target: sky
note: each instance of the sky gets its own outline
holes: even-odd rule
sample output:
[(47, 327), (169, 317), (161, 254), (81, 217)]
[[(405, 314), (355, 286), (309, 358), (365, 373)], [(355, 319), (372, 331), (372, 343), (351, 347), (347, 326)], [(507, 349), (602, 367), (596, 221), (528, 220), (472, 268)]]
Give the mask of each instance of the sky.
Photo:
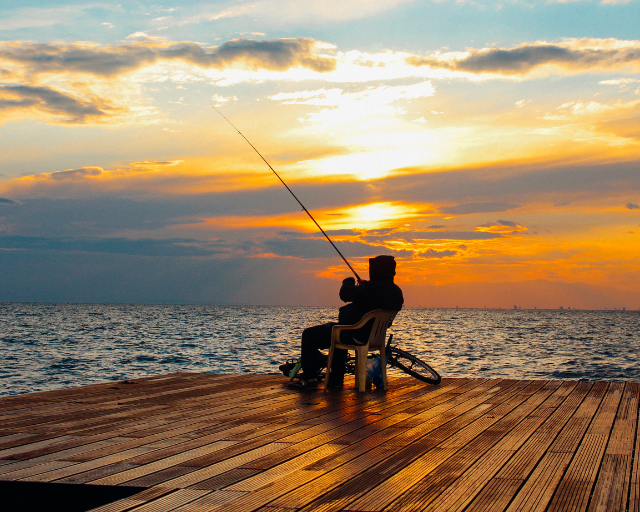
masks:
[(338, 288), (350, 270), (254, 150), (220, 114), (228, 118), (278, 172), (362, 277), (367, 278), (368, 258), (381, 254), (394, 254), (398, 263), (396, 282), (403, 288), (406, 307), (640, 309), (640, 1), (466, 0), (229, 0), (186, 3), (4, 0), (0, 9), (0, 301), (296, 305), (339, 306)]

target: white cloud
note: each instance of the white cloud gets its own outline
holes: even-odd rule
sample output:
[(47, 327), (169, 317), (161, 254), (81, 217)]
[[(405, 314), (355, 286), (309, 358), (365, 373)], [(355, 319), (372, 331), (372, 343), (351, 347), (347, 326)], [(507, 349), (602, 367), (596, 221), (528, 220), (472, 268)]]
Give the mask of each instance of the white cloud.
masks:
[(220, 107), (229, 102), (237, 102), (238, 98), (235, 96), (231, 96), (227, 97), (216, 94), (214, 94), (211, 99), (215, 102), (216, 102), (215, 107)]
[(346, 116), (351, 121), (377, 115), (383, 115), (406, 114), (406, 108), (391, 105), (401, 100), (408, 101), (435, 95), (435, 89), (429, 80), (415, 84), (398, 86), (383, 86), (369, 87), (356, 92), (346, 92), (341, 88), (322, 89), (289, 93), (281, 93), (268, 97), (272, 100), (281, 102), (285, 104), (308, 105), (323, 107), (320, 111), (310, 114), (308, 120), (319, 122), (335, 121)]
[(340, 106), (346, 103), (359, 101), (364, 103), (389, 104), (399, 100), (408, 100), (426, 97), (434, 95), (435, 89), (429, 80), (415, 84), (396, 86), (384, 86), (370, 87), (357, 92), (346, 92), (338, 88), (327, 89), (323, 88), (311, 91), (302, 91), (291, 93), (281, 93), (268, 97), (275, 101), (280, 101), (285, 104), (304, 104), (320, 106)]
[(639, 79), (629, 78), (617, 78), (619, 79), (614, 79), (604, 80), (600, 81), (599, 84), (604, 85), (622, 85), (632, 83), (640, 82), (640, 80)]
[(542, 118), (548, 120), (565, 120), (572, 116), (582, 116), (595, 115), (610, 111), (621, 110), (627, 110), (632, 109), (640, 105), (640, 99), (628, 102), (618, 101), (612, 104), (607, 104), (594, 101), (583, 102), (579, 101), (568, 102), (561, 105), (557, 108), (558, 114), (548, 113)]
[(148, 38), (148, 37), (147, 33), (139, 31), (138, 31), (126, 36), (126, 39), (131, 39)]

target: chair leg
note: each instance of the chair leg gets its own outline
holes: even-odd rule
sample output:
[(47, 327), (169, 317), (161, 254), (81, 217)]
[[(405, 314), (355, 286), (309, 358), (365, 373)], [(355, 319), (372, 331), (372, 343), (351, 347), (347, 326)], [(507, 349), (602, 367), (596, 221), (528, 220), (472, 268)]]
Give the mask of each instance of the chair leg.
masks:
[(356, 379), (359, 391), (364, 392), (366, 389), (366, 377), (367, 361), (368, 345), (364, 346), (360, 346), (356, 349), (357, 357), (357, 364)]
[(385, 391), (388, 390), (388, 381), (387, 377), (386, 358), (385, 349), (384, 347), (380, 350), (381, 366), (382, 375), (383, 383), (383, 388)]
[(331, 343), (328, 354), (327, 364), (325, 378), (324, 387), (324, 391), (326, 392), (328, 384), (331, 365), (332, 363), (333, 354), (334, 350), (334, 345), (335, 344)]

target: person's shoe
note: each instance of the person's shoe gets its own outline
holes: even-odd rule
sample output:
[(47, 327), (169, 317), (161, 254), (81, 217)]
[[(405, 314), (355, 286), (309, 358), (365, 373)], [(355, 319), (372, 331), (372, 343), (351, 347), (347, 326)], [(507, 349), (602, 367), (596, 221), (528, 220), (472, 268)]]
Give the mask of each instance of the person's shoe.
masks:
[(289, 377), (291, 370), (295, 367), (296, 363), (295, 361), (289, 361), (279, 366), (279, 370), (283, 373), (284, 376)]
[(301, 389), (314, 389), (318, 387), (318, 379), (314, 378), (307, 379), (302, 377), (297, 380), (289, 383), (288, 386), (292, 388)]

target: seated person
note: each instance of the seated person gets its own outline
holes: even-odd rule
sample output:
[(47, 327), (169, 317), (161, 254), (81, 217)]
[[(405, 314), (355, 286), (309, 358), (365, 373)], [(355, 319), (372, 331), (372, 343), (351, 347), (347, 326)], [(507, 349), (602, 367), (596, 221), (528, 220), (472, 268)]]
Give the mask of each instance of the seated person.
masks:
[[(307, 328), (303, 331), (301, 343), (301, 354), (302, 374), (298, 380), (291, 382), (290, 386), (300, 388), (312, 388), (318, 386), (318, 375), (324, 356), (319, 349), (328, 349), (331, 344), (331, 332), (334, 325), (354, 325), (368, 312), (379, 309), (400, 310), (404, 301), (402, 291), (394, 282), (396, 263), (393, 256), (381, 255), (369, 259), (369, 272), (370, 280), (357, 283), (353, 277), (344, 279), (339, 294), (341, 300), (348, 303), (340, 308), (337, 322), (332, 322)], [(342, 387), (344, 376), (347, 351), (342, 349), (335, 349), (333, 358), (331, 371), (328, 375), (330, 387)], [(373, 320), (359, 330), (341, 333), (341, 341), (348, 344), (359, 343), (366, 343), (372, 326)]]

